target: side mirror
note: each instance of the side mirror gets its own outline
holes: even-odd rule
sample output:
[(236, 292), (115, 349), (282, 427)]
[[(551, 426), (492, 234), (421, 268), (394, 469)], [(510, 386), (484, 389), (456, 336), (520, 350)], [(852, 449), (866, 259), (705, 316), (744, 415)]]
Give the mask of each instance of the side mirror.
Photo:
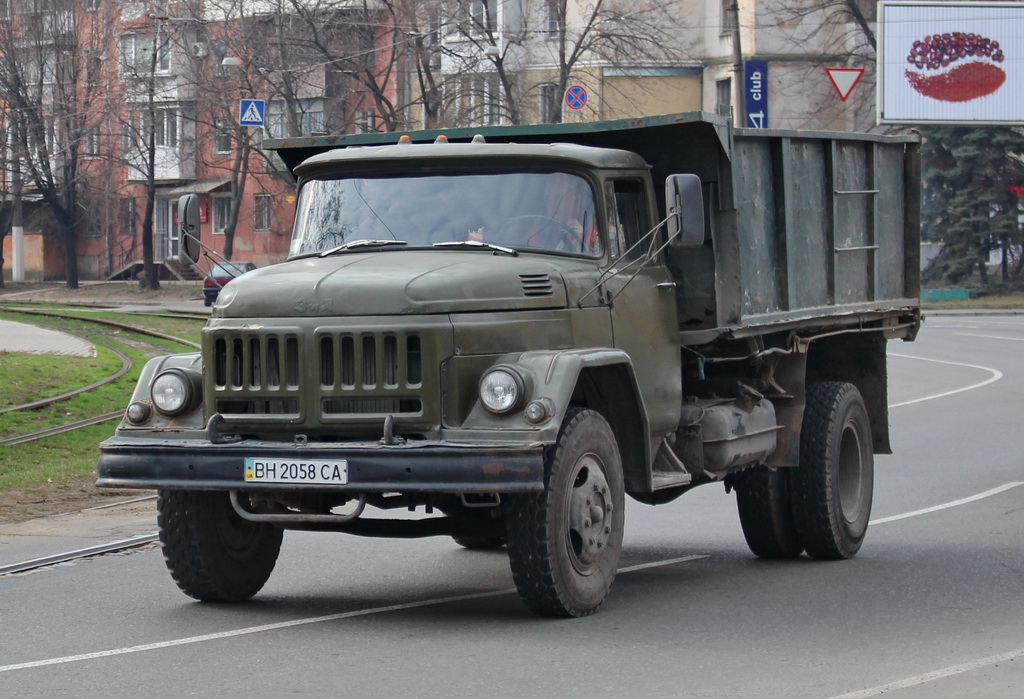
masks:
[(677, 174), (667, 177), (665, 185), (666, 206), (668, 215), (667, 224), (668, 240), (673, 247), (682, 248), (699, 246), (703, 244), (705, 231), (704, 222), (703, 196), (699, 177), (692, 174)]
[(198, 194), (187, 194), (180, 198), (178, 204), (179, 234), (179, 262), (184, 265), (191, 265), (196, 263), (200, 257), (200, 215)]

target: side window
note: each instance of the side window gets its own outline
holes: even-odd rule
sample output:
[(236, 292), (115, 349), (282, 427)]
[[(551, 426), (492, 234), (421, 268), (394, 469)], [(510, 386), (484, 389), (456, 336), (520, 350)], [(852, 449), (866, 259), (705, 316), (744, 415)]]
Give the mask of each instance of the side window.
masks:
[(639, 244), (641, 239), (649, 230), (642, 180), (624, 179), (609, 183), (612, 191), (610, 201), (613, 211), (609, 211), (609, 219), (612, 223), (612, 236), (619, 255), (628, 259), (635, 259), (642, 257), (646, 245)]

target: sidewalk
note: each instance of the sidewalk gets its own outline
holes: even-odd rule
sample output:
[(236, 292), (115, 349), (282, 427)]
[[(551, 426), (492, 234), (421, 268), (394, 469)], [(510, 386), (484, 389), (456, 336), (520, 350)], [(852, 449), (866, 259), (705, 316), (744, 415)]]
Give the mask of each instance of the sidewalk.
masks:
[(83, 339), (70, 334), (29, 324), (5, 320), (0, 320), (0, 352), (11, 352), (65, 356), (96, 357), (97, 351), (93, 344)]
[(11, 285), (0, 289), (0, 303), (23, 302), (64, 304), (84, 307), (82, 311), (108, 309), (142, 311), (152, 311), (163, 309), (185, 312), (208, 313), (209, 309), (204, 306), (201, 282), (162, 282), (159, 291), (142, 291), (136, 282), (81, 282), (79, 289), (70, 290), (58, 283), (23, 285)]

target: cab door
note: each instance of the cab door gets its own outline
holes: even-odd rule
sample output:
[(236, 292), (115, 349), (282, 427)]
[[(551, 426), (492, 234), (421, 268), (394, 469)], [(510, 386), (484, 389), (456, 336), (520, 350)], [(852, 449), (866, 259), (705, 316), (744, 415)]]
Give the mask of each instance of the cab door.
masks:
[(611, 301), (611, 314), (614, 346), (624, 351), (631, 357), (634, 371), (642, 393), (652, 436), (677, 429), (681, 408), (681, 366), (677, 322), (675, 284), (664, 262), (664, 253), (655, 253), (665, 240), (663, 227), (648, 236), (654, 223), (649, 219), (653, 201), (647, 189), (648, 181), (640, 177), (620, 177), (605, 181), (605, 196), (613, 266), (606, 273), (605, 294)]

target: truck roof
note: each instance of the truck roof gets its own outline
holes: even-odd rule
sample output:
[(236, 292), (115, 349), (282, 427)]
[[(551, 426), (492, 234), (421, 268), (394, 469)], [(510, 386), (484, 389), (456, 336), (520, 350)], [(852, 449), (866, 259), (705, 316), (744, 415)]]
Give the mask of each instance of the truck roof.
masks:
[(544, 144), (573, 144), (632, 152), (641, 156), (652, 168), (655, 181), (677, 172), (692, 172), (706, 182), (719, 180), (721, 168), (733, 158), (734, 136), (800, 138), (862, 140), (882, 143), (917, 141), (915, 136), (884, 136), (873, 134), (837, 133), (768, 129), (733, 129), (728, 118), (699, 111), (595, 122), (454, 128), (383, 133), (344, 134), (264, 140), (263, 149), (276, 151), (291, 172), (311, 156), (358, 146), (382, 146), (396, 143), (405, 135), (414, 143), (430, 143), (443, 134), (451, 144), (471, 142), (479, 134), (489, 143)]
[(657, 154), (698, 147), (729, 150), (729, 120), (701, 111), (629, 119), (595, 122), (454, 128), (384, 133), (346, 134), (265, 140), (262, 148), (276, 151), (290, 170), (294, 171), (299, 164), (317, 154), (358, 146), (379, 146), (396, 144), (403, 135), (415, 143), (431, 143), (443, 134), (451, 144), (470, 143), (475, 136), (480, 135), (489, 143), (544, 144), (573, 144), (633, 152), (651, 162)]
[(639, 155), (620, 149), (597, 148), (568, 143), (544, 144), (492, 143), (479, 139), (470, 143), (452, 143), (444, 140), (427, 144), (402, 141), (396, 144), (337, 148), (315, 155), (293, 167), (294, 174), (298, 176), (327, 167), (370, 162), (394, 168), (404, 163), (417, 166), (442, 164), (448, 160), (458, 160), (462, 163), (471, 158), (483, 159), (489, 165), (500, 166), (503, 159), (515, 158), (518, 163), (527, 158), (534, 162), (552, 161), (546, 164), (568, 163), (600, 168), (635, 169), (648, 167), (646, 163)]

